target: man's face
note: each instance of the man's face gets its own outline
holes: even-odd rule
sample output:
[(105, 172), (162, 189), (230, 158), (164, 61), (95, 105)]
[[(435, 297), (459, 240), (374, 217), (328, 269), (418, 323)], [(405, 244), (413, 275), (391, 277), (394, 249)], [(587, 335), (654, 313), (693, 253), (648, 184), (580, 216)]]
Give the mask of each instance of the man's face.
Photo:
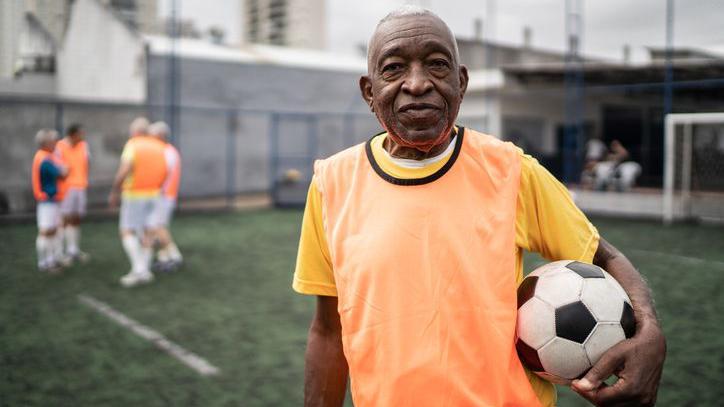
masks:
[(445, 141), (453, 126), (467, 85), (467, 69), (459, 64), (455, 56), (454, 40), (443, 22), (431, 16), (406, 16), (387, 21), (379, 27), (370, 44), (368, 74), (359, 80), (363, 97), (374, 111), (378, 119), (394, 141), (406, 147), (410, 147), (426, 152)]

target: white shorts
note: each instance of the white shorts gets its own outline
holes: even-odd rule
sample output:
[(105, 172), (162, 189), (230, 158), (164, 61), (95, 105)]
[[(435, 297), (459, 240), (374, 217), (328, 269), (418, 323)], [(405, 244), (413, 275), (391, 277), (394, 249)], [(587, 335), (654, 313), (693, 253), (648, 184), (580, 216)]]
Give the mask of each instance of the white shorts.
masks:
[(61, 218), (59, 206), (58, 202), (38, 202), (36, 212), (38, 229), (42, 231), (50, 230), (58, 228), (60, 226)]
[(160, 200), (160, 197), (154, 197), (150, 198), (122, 198), (120, 211), (119, 226), (120, 230), (131, 230), (141, 235), (145, 229), (153, 227), (153, 215)]
[(165, 197), (161, 197), (152, 216), (151, 225), (153, 227), (167, 227), (170, 223), (176, 204), (176, 199)]
[(62, 215), (78, 215), (82, 216), (86, 214), (87, 198), (86, 188), (70, 187), (60, 205), (60, 208)]

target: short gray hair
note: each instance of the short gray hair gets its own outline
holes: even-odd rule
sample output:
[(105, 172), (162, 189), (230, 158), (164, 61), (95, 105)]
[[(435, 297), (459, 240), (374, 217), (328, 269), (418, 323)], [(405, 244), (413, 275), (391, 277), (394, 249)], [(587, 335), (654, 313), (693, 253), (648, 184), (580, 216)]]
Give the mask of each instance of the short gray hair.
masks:
[[(417, 16), (428, 16), (440, 20), (444, 25), (453, 41), (454, 51), (454, 56), (459, 65), (460, 61), (458, 46), (456, 38), (449, 26), (435, 13), (430, 10), (420, 6), (411, 4), (405, 4), (391, 11), (379, 21), (371, 38), (373, 38), (380, 26), (391, 20), (404, 17)], [(370, 49), (369, 44), (372, 40), (368, 41), (367, 53), (368, 52), (367, 56), (368, 62), (370, 57), (369, 53)]]
[(153, 136), (160, 138), (165, 139), (170, 132), (169, 126), (164, 121), (158, 121), (151, 124), (148, 128), (148, 133)]
[(146, 133), (148, 129), (149, 123), (148, 119), (144, 117), (136, 117), (131, 123), (129, 127), (130, 134), (139, 133)]
[(35, 137), (35, 141), (38, 147), (41, 148), (45, 146), (49, 143), (56, 141), (58, 138), (58, 131), (51, 129), (43, 128), (37, 132)]

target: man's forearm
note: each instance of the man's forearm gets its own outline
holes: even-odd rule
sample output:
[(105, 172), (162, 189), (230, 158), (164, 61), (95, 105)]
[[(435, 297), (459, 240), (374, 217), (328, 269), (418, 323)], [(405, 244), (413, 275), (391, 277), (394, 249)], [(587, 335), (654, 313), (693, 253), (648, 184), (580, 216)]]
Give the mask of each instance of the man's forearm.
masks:
[(624, 289), (631, 299), (637, 323), (645, 323), (652, 322), (658, 324), (658, 322), (650, 290), (643, 278), (628, 259), (612, 245), (603, 239), (601, 239), (593, 263), (603, 268), (613, 276)]
[(342, 407), (345, 398), (348, 373), (348, 366), (342, 348), (341, 336), (337, 334), (329, 334), (312, 324), (309, 334), (306, 353), (305, 380), (305, 407)]

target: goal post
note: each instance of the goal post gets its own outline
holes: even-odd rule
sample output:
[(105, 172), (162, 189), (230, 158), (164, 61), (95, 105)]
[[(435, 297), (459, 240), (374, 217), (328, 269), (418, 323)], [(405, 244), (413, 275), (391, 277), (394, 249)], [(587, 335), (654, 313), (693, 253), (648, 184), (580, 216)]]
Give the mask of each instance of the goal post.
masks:
[(717, 113), (702, 113), (668, 114), (665, 119), (665, 139), (663, 213), (663, 221), (668, 224), (676, 220), (696, 218), (724, 221), (724, 112)]

